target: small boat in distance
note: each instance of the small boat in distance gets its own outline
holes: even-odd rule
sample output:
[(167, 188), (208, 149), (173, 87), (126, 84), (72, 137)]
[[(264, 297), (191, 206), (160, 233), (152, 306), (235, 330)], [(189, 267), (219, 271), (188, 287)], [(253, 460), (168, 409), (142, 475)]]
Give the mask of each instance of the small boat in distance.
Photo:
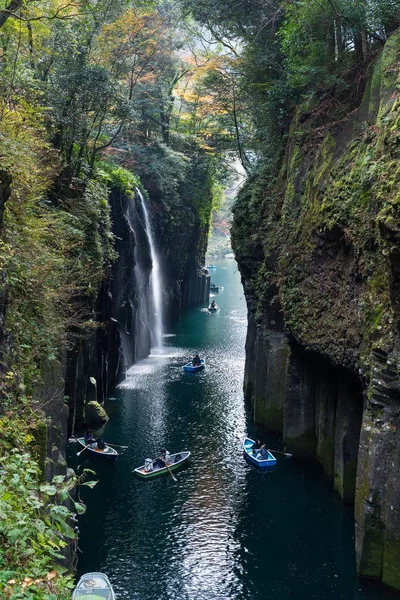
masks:
[(217, 268), (216, 265), (214, 265), (210, 264), (212, 265), (207, 265), (206, 268), (209, 269), (215, 269)]
[(253, 464), (261, 468), (272, 467), (276, 465), (276, 459), (268, 449), (268, 458), (266, 459), (257, 458), (256, 454), (253, 454), (252, 447), (255, 441), (249, 438), (245, 438), (243, 444), (243, 451), (246, 458)]
[(218, 305), (214, 302), (212, 302), (208, 307), (208, 311), (211, 312), (217, 312), (219, 309)]
[(107, 576), (100, 572), (93, 572), (82, 575), (72, 595), (72, 600), (116, 600), (116, 596), (109, 580)]
[(217, 292), (219, 292), (219, 286), (218, 286), (213, 283), (211, 283), (210, 286), (210, 291)]
[(183, 366), (183, 370), (187, 372), (195, 372), (204, 368), (205, 364), (205, 360), (203, 359), (201, 359), (201, 363), (198, 365), (193, 365), (193, 362), (190, 362), (186, 364)]
[(170, 456), (170, 465), (162, 467), (153, 464), (153, 459), (146, 459), (145, 464), (140, 467), (136, 468), (133, 472), (139, 477), (143, 479), (148, 479), (159, 476), (167, 474), (175, 470), (185, 463), (189, 458), (191, 453), (188, 451), (181, 451), (183, 452), (172, 454)]
[(85, 437), (81, 437), (76, 439), (81, 446), (82, 446), (89, 452), (98, 456), (113, 460), (117, 459), (119, 455), (117, 451), (106, 444), (104, 449), (97, 448), (97, 443), (93, 443), (90, 445), (85, 444)]

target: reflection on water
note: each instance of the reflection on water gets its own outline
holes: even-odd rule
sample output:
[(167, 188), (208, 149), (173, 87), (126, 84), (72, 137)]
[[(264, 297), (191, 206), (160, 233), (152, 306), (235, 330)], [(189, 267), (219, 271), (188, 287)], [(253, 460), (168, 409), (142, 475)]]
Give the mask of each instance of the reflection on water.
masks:
[[(111, 417), (105, 433), (106, 440), (129, 447), (113, 465), (81, 454), (81, 465), (97, 469), (100, 484), (93, 490), (84, 490), (89, 512), (80, 519), (81, 533), (79, 571), (101, 570), (107, 574), (115, 587), (119, 600), (249, 600), (316, 599), (321, 600), (388, 599), (390, 595), (372, 584), (359, 583), (354, 567), (352, 509), (344, 507), (318, 465), (279, 456), (275, 472), (261, 473), (243, 459), (241, 445), (244, 435), (266, 437), (247, 422), (242, 393), (246, 323), (246, 309), (236, 263), (224, 261), (225, 269), (217, 268), (213, 279), (225, 288), (218, 301), (221, 310), (214, 314), (196, 308), (188, 312), (163, 339), (164, 347), (153, 350), (150, 357), (132, 367), (107, 408)], [(148, 457), (155, 457), (163, 446), (174, 452), (191, 450), (190, 465), (175, 473), (177, 483), (169, 476), (149, 481), (137, 480), (131, 472)], [(184, 373), (182, 367), (197, 351), (206, 361), (206, 369), (196, 373)], [(268, 435), (268, 446), (273, 447), (280, 441)], [(71, 462), (77, 461), (76, 453), (72, 452)]]

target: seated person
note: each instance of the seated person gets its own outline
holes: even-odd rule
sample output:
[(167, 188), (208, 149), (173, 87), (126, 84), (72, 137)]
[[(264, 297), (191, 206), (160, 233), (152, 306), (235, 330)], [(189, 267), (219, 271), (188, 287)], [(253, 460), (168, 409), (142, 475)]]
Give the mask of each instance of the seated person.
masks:
[(156, 458), (153, 462), (153, 465), (162, 468), (166, 466), (168, 459), (170, 462), (170, 453), (165, 449), (161, 449), (160, 454), (160, 456)]
[(216, 306), (216, 304), (214, 300), (211, 302), (211, 308), (215, 308)]
[(84, 441), (85, 445), (90, 445), (94, 443), (95, 443), (96, 440), (93, 437), (92, 433), (90, 429), (87, 429), (85, 434)]
[(257, 439), (253, 445), (252, 444), (252, 448), (253, 454), (256, 454), (256, 451), (261, 449), (261, 444), (260, 440)]
[(264, 443), (257, 452), (256, 458), (263, 460), (269, 459), (268, 458), (268, 451)]
[(192, 362), (193, 366), (199, 366), (201, 364), (201, 360), (198, 354), (196, 354), (193, 359)]
[(96, 439), (97, 447), (97, 449), (102, 450), (104, 450), (106, 446), (105, 443), (104, 439), (101, 436)]

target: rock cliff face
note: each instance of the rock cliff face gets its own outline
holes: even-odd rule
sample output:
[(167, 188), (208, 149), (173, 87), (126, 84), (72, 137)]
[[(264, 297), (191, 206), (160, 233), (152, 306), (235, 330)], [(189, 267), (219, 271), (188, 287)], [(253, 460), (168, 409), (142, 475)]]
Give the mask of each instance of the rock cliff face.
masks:
[[(152, 271), (152, 260), (138, 195), (132, 198), (115, 188), (110, 195), (111, 214), (115, 239), (115, 248), (118, 254), (109, 277), (102, 285), (99, 293), (90, 309), (97, 325), (92, 335), (84, 338), (68, 353), (66, 375), (66, 394), (69, 398), (70, 410), (70, 431), (86, 422), (85, 406), (91, 401), (103, 402), (107, 396), (124, 377), (129, 367), (150, 353), (151, 343), (151, 318), (147, 307), (151, 303), (149, 282)], [(208, 218), (202, 220), (197, 209), (183, 191), (175, 201), (173, 207), (163, 199), (161, 194), (147, 182), (150, 192), (146, 202), (162, 274), (162, 302), (165, 327), (178, 316), (182, 309), (206, 302), (209, 292), (209, 276), (203, 269), (207, 242)], [(203, 205), (208, 216), (211, 210), (211, 197), (205, 189)]]
[(400, 119), (400, 34), (393, 34), (383, 51), (345, 94), (337, 90), (317, 104), (300, 107), (293, 121), (284, 159), (274, 175), (262, 168), (244, 187), (235, 206), (232, 241), (241, 272), (248, 305), (249, 324), (246, 348), (245, 394), (252, 407), (255, 421), (281, 434), (289, 451), (318, 459), (345, 501), (355, 501), (357, 569), (361, 575), (380, 579), (387, 585), (400, 589), (400, 433), (399, 429), (400, 401), (400, 302), (399, 169), (400, 147), (399, 127)]

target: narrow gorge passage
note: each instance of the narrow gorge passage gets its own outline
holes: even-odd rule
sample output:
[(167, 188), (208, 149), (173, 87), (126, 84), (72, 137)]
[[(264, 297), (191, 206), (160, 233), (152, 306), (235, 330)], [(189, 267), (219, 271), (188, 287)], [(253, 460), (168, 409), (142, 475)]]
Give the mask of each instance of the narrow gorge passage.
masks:
[[(241, 599), (277, 600), (299, 598), (389, 600), (390, 594), (374, 584), (360, 581), (355, 572), (353, 510), (343, 505), (319, 465), (294, 458), (291, 462), (280, 456), (274, 473), (261, 473), (246, 463), (240, 450), (244, 433), (266, 438), (270, 447), (280, 448), (278, 439), (253, 428), (245, 410), (242, 391), (246, 326), (246, 308), (236, 262), (219, 260), (213, 279), (225, 288), (216, 298), (221, 310), (216, 315), (199, 308), (188, 311), (164, 339), (164, 347), (130, 369), (127, 378), (106, 405), (111, 418), (106, 431), (107, 440), (130, 447), (113, 465), (82, 456), (81, 465), (96, 469), (99, 480), (97, 487), (84, 494), (89, 510), (80, 520), (80, 543), (79, 574), (98, 569), (108, 574), (120, 600), (188, 600)], [(132, 469), (157, 453), (163, 445), (173, 452), (187, 449), (192, 452), (191, 465), (176, 474), (177, 484), (169, 477), (146, 482), (133, 478)], [(195, 375), (182, 373), (182, 364), (197, 351), (208, 361), (205, 371)]]

